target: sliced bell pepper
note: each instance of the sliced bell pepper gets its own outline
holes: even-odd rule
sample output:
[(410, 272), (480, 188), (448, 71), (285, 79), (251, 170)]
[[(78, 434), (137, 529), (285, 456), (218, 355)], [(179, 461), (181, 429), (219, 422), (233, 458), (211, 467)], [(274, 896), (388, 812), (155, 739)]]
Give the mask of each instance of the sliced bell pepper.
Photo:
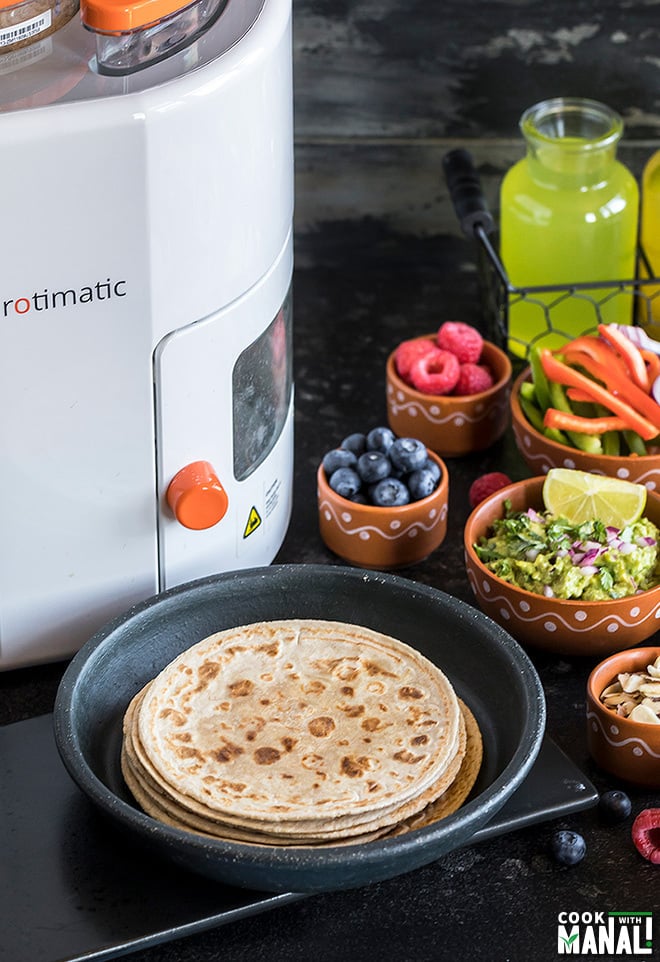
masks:
[[(573, 446), (588, 453), (597, 455), (602, 453), (602, 445), (599, 437), (591, 433), (587, 433), (580, 430), (570, 430), (566, 432)], [(563, 386), (555, 381), (549, 381), (548, 385), (551, 399), (551, 407), (570, 416), (575, 415), (567, 397)]]
[(548, 408), (544, 415), (544, 426), (549, 428), (592, 435), (602, 435), (608, 432), (622, 430), (626, 428), (626, 423), (622, 418), (615, 416), (596, 417), (592, 418), (569, 413), (552, 408)]
[(541, 364), (539, 350), (538, 346), (532, 345), (529, 351), (529, 359), (531, 378), (538, 404), (543, 411), (551, 404), (548, 383)]
[(626, 402), (629, 407), (655, 426), (656, 434), (660, 431), (660, 405), (648, 394), (643, 391), (633, 382), (625, 369), (620, 369), (611, 361), (606, 364), (595, 361), (591, 356), (580, 350), (574, 350), (571, 343), (563, 349), (563, 355), (568, 364), (577, 364), (589, 374), (605, 385), (610, 396), (610, 402), (606, 406), (615, 413), (619, 413), (611, 407), (611, 397), (614, 396)]
[(644, 441), (636, 432), (626, 430), (622, 433), (632, 456), (644, 456), (648, 454), (648, 450)]
[(651, 387), (654, 382), (660, 375), (660, 356), (654, 352), (647, 349), (639, 349), (646, 365), (649, 384)]
[(576, 369), (554, 357), (549, 349), (545, 348), (541, 352), (541, 360), (544, 371), (550, 382), (555, 382), (566, 386), (580, 389), (590, 396), (595, 403), (601, 404), (614, 414), (623, 418), (626, 422), (627, 428), (637, 432), (644, 440), (649, 440), (658, 434), (658, 429), (652, 422), (640, 414), (624, 400)]
[(639, 388), (647, 393), (649, 392), (649, 382), (647, 369), (642, 355), (638, 347), (623, 333), (614, 325), (598, 324), (598, 333), (610, 344), (621, 357), (633, 381)]

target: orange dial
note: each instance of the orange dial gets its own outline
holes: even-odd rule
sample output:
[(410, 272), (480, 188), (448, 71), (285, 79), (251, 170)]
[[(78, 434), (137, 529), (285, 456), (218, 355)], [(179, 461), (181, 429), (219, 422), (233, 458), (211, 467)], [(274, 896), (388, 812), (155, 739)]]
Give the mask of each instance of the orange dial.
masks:
[(211, 464), (206, 461), (196, 461), (185, 466), (172, 479), (167, 490), (166, 499), (177, 520), (187, 528), (195, 530), (206, 529), (218, 523), (224, 516), (228, 507), (228, 497)]

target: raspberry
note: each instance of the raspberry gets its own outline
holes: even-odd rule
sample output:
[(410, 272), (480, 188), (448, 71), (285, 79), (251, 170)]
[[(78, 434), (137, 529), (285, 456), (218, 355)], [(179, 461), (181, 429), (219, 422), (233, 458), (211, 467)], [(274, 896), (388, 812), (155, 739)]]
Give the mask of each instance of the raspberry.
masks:
[(431, 339), (422, 339), (407, 340), (400, 343), (396, 349), (394, 360), (397, 373), (406, 383), (411, 384), (410, 377), (410, 371), (414, 362), (437, 348)]
[(511, 479), (506, 474), (499, 472), (491, 472), (483, 475), (476, 479), (472, 484), (469, 490), (469, 501), (472, 508), (474, 508), (486, 498), (496, 491), (512, 483)]
[(483, 346), (483, 339), (480, 333), (473, 326), (460, 322), (448, 321), (441, 325), (437, 334), (436, 341), (439, 348), (453, 352), (461, 363), (477, 363), (480, 359)]
[(460, 365), (460, 369), (459, 378), (453, 393), (461, 396), (477, 394), (487, 390), (494, 385), (494, 380), (490, 369), (487, 365), (476, 364), (471, 362), (467, 362)]
[(632, 826), (632, 839), (639, 853), (646, 859), (655, 864), (660, 864), (660, 809), (656, 808), (642, 810), (635, 819)]
[(421, 392), (434, 395), (446, 395), (452, 392), (458, 381), (460, 370), (460, 365), (456, 356), (448, 351), (433, 348), (432, 352), (426, 354), (416, 360), (413, 364), (410, 371), (410, 380), (413, 387)]

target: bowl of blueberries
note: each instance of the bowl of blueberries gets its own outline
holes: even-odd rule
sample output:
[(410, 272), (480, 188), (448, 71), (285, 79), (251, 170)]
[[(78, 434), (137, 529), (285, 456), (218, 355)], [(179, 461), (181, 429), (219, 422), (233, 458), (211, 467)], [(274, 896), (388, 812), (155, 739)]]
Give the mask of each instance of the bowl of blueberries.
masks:
[(352, 433), (336, 447), (326, 452), (317, 470), (317, 491), (319, 528), (322, 539), (331, 552), (352, 564), (363, 568), (385, 570), (405, 567), (423, 560), (442, 544), (447, 532), (448, 496), (449, 481), (447, 468), (443, 461), (420, 440), (412, 437), (397, 437), (389, 427), (378, 426), (365, 433)]

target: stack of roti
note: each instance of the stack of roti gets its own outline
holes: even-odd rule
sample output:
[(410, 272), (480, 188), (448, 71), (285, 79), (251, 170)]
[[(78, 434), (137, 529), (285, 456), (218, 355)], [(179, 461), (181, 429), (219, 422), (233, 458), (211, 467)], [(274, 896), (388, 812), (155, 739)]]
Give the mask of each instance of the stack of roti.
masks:
[(145, 812), (164, 823), (207, 836), (256, 844), (301, 846), (355, 843), (416, 828), (451, 813), (464, 802), (477, 776), (482, 752), (480, 732), (472, 713), (458, 698), (444, 673), (409, 645), (367, 628), (337, 622), (299, 619), (251, 624), (218, 632), (183, 652), (133, 698), (124, 717), (122, 772), (131, 793)]

